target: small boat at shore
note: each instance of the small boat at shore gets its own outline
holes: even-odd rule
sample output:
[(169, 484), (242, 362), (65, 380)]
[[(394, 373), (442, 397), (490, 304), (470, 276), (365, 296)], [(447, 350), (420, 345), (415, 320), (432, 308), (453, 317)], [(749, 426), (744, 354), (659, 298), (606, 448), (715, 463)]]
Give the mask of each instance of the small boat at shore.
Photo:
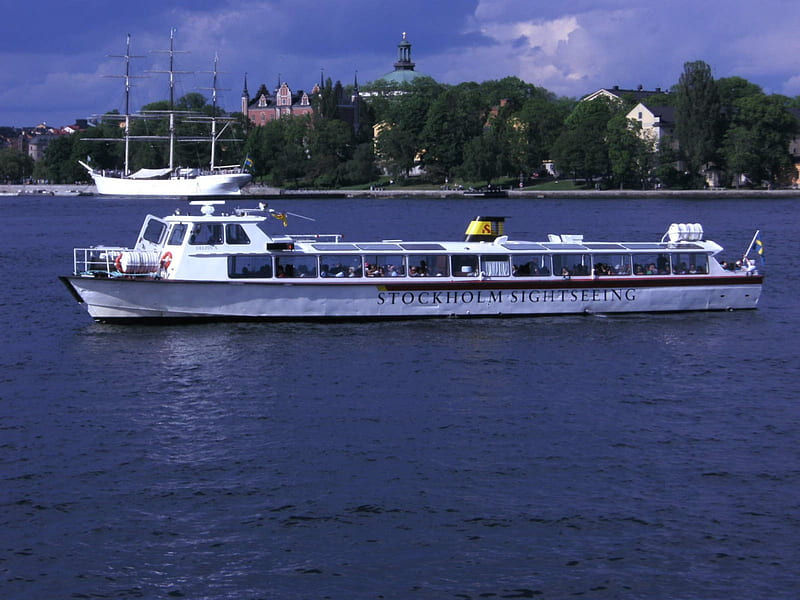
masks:
[(288, 235), (281, 231), (289, 218), (308, 218), (271, 209), (264, 205), (216, 213), (223, 200), (190, 202), (202, 206), (198, 214), (147, 215), (133, 247), (97, 246), (74, 249), (72, 275), (59, 277), (77, 301), (84, 305), (93, 319), (104, 322), (248, 319), (300, 320), (526, 316), (533, 315), (756, 309), (764, 278), (748, 258), (752, 242), (739, 269), (727, 270), (716, 258), (723, 247), (704, 237), (700, 224), (672, 224), (659, 242), (589, 242), (581, 235), (551, 234), (543, 241), (516, 241), (504, 234), (504, 217), (478, 217), (469, 224), (464, 241), (408, 241), (396, 239), (360, 242), (345, 241), (338, 234)]

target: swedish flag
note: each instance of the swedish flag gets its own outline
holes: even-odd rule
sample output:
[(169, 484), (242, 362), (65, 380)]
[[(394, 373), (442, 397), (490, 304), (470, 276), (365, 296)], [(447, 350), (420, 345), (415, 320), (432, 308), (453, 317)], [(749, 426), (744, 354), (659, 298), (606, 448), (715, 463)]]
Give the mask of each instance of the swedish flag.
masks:
[(253, 168), (253, 161), (249, 155), (249, 154), (245, 157), (244, 166), (245, 169), (249, 169)]
[(287, 217), (285, 213), (277, 212), (273, 212), (272, 215), (274, 218), (282, 222), (284, 227), (288, 227)]
[(760, 258), (761, 264), (764, 265), (765, 261), (764, 250), (764, 246), (760, 236), (760, 231), (756, 236), (754, 240), (754, 247), (757, 253)]

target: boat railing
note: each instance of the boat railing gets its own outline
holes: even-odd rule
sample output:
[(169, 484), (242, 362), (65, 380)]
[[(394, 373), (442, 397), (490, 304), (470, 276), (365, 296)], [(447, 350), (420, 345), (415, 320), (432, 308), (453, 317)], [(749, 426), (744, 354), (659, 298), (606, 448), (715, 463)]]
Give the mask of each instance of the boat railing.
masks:
[(120, 247), (102, 246), (104, 247), (74, 248), (74, 259), (73, 274), (78, 276), (93, 277), (154, 277), (160, 272), (161, 266), (158, 253), (137, 251), (126, 247)]
[(117, 270), (115, 262), (121, 254), (129, 249), (122, 247), (92, 247), (88, 248), (74, 248), (74, 264), (73, 273), (76, 275), (84, 275), (109, 274)]

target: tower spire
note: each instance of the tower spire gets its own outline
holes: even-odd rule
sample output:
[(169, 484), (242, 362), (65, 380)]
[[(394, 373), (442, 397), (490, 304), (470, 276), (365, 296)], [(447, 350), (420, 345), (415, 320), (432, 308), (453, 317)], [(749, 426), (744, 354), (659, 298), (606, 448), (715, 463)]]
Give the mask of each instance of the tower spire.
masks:
[(250, 98), (247, 83), (247, 74), (245, 71), (244, 78), (244, 83), (242, 95), (241, 100), (241, 111), (247, 119), (248, 115)]
[(415, 64), (411, 59), (411, 44), (407, 39), (406, 32), (402, 32), (402, 41), (398, 45), (398, 60), (394, 64), (395, 70), (407, 70), (414, 71)]

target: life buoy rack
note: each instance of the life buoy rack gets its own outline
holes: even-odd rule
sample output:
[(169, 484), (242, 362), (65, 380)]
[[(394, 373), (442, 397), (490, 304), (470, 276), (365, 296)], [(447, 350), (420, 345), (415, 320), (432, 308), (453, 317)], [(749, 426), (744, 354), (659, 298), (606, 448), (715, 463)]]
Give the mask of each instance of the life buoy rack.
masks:
[(161, 256), (160, 263), (161, 268), (165, 270), (168, 269), (171, 264), (173, 257), (172, 253), (169, 251), (167, 251)]

